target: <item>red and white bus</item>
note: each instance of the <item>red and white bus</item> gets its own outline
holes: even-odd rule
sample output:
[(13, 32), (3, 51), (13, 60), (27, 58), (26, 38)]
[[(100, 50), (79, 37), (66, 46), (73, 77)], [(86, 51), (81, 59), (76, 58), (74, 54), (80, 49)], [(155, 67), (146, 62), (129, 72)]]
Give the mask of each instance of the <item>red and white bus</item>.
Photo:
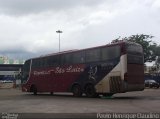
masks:
[(112, 95), (116, 93), (122, 93), (132, 91), (140, 91), (144, 90), (144, 72), (143, 51), (142, 46), (136, 43), (124, 41), (114, 43), (102, 46), (85, 49), (79, 50), (61, 52), (30, 59), (26, 61), (23, 67), (22, 76), (22, 91), (31, 92), (35, 94), (38, 92), (50, 92), (51, 94), (55, 92), (72, 92), (74, 96), (80, 96), (84, 93), (89, 97), (94, 97), (100, 94), (103, 95)]

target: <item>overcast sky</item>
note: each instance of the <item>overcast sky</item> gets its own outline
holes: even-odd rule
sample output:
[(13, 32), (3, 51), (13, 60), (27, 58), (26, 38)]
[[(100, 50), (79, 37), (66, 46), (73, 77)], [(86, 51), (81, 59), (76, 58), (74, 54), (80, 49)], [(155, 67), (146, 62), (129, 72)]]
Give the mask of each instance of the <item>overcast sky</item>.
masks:
[(61, 35), (61, 51), (75, 49), (80, 49), (94, 46), (103, 45), (109, 43), (120, 36), (122, 37), (139, 34), (146, 34), (156, 36), (152, 40), (160, 45), (160, 0), (0, 0), (0, 55), (4, 55), (13, 58), (24, 58), (24, 59), (54, 52), (58, 52), (58, 46), (59, 46), (57, 30), (62, 30), (63, 32)]

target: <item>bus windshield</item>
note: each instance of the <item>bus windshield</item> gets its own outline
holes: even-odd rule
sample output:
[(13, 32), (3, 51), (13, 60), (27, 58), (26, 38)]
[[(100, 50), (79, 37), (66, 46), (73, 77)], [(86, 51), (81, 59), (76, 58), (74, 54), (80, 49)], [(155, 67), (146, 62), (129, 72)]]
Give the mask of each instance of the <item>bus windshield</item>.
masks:
[(126, 46), (127, 54), (127, 61), (128, 63), (139, 64), (143, 64), (143, 50), (142, 46), (136, 43), (133, 43), (129, 42), (129, 44), (128, 42)]
[(30, 67), (30, 60), (29, 60), (27, 61), (26, 61), (23, 67), (22, 76), (21, 80), (22, 84), (26, 83), (27, 79), (28, 81)]

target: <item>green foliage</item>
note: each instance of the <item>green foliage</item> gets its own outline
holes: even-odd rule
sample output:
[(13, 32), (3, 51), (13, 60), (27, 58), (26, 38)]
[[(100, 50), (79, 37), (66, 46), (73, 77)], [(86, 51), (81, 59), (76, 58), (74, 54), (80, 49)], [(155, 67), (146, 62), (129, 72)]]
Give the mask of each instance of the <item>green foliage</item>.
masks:
[(0, 60), (0, 64), (4, 64), (4, 61), (1, 57)]

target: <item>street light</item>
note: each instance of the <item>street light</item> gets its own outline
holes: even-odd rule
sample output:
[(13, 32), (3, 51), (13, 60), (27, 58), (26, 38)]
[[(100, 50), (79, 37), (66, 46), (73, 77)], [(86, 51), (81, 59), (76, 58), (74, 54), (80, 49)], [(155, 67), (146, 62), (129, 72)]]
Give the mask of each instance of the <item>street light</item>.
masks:
[(58, 33), (59, 33), (59, 53), (60, 51), (60, 33), (61, 33), (63, 32), (59, 30), (55, 32)]

